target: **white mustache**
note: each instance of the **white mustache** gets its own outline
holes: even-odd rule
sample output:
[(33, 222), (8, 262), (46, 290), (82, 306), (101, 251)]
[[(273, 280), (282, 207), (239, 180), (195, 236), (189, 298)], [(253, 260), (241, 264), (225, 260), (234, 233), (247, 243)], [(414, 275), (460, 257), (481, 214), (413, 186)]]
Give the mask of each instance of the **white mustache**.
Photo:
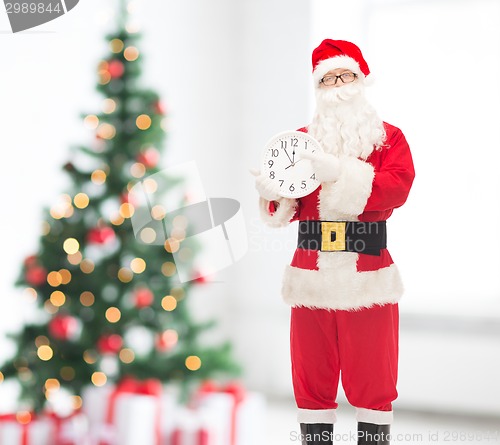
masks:
[(360, 96), (364, 93), (364, 85), (358, 82), (353, 82), (353, 83), (334, 88), (325, 89), (323, 88), (318, 88), (316, 91), (316, 99), (319, 104), (337, 104), (345, 102), (348, 102), (353, 99)]

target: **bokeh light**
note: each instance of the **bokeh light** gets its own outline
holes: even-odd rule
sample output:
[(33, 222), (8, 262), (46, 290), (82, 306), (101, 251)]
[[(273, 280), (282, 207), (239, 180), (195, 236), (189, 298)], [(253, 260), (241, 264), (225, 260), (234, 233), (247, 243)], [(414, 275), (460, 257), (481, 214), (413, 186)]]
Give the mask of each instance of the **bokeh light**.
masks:
[(201, 364), (201, 360), (198, 356), (192, 355), (194, 356), (188, 356), (185, 361), (185, 365), (189, 370), (194, 371), (200, 369), (202, 362)]
[(107, 381), (107, 376), (102, 372), (94, 372), (91, 377), (91, 380), (94, 385), (99, 387), (105, 385)]
[(49, 361), (53, 356), (53, 351), (51, 347), (47, 345), (41, 345), (37, 350), (37, 354), (40, 359), (44, 361)]
[(173, 311), (177, 306), (177, 300), (172, 295), (168, 295), (163, 298), (161, 303), (162, 307), (165, 311)]
[(76, 253), (79, 249), (79, 242), (74, 238), (69, 238), (64, 241), (63, 246), (64, 251), (68, 254), (72, 254)]
[(146, 267), (146, 262), (141, 258), (135, 258), (130, 262), (130, 267), (133, 272), (137, 274), (143, 273), (145, 271)]

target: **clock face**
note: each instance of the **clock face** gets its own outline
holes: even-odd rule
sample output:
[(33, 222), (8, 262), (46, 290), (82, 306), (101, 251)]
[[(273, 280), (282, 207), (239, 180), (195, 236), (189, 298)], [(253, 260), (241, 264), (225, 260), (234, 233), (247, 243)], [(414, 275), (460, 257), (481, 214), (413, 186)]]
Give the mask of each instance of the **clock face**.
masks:
[(306, 133), (297, 131), (288, 131), (275, 135), (266, 145), (263, 157), (263, 166), (262, 173), (267, 175), (271, 180), (275, 181), (279, 188), (281, 196), (289, 198), (296, 198), (306, 196), (318, 188), (320, 184), (316, 179), (315, 174), (310, 161), (301, 157), (302, 152), (308, 152), (313, 153), (317, 151), (322, 151), (320, 144), (313, 138)]

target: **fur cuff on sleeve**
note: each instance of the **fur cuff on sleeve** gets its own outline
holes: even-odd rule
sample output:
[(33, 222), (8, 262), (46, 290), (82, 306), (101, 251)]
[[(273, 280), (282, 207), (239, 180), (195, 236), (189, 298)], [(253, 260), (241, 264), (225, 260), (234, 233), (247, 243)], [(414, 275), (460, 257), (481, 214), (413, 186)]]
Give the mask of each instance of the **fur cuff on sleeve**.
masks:
[[(272, 227), (282, 227), (287, 225), (291, 221), (295, 214), (297, 205), (297, 201), (295, 199), (285, 198), (281, 198), (277, 201), (269, 201), (261, 197), (259, 203), (261, 219), (267, 224)], [(278, 204), (277, 208), (273, 208), (276, 203)]]
[(366, 162), (356, 158), (350, 157), (344, 157), (340, 159), (340, 172), (339, 179), (333, 185), (325, 203), (327, 207), (347, 215), (359, 216), (364, 211), (367, 201), (371, 194), (373, 181), (375, 175), (373, 166)]

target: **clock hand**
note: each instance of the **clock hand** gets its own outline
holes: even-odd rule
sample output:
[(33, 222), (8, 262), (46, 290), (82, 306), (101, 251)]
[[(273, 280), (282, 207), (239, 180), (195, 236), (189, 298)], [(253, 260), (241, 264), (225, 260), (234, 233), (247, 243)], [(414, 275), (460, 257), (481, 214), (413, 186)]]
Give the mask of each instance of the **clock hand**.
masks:
[(284, 150), (288, 158), (292, 164), (293, 165), (294, 163), (292, 159), (290, 157), (285, 147)]
[(296, 165), (296, 164), (302, 160), (303, 159), (300, 159), (295, 162), (286, 167), (285, 170), (291, 167)]

